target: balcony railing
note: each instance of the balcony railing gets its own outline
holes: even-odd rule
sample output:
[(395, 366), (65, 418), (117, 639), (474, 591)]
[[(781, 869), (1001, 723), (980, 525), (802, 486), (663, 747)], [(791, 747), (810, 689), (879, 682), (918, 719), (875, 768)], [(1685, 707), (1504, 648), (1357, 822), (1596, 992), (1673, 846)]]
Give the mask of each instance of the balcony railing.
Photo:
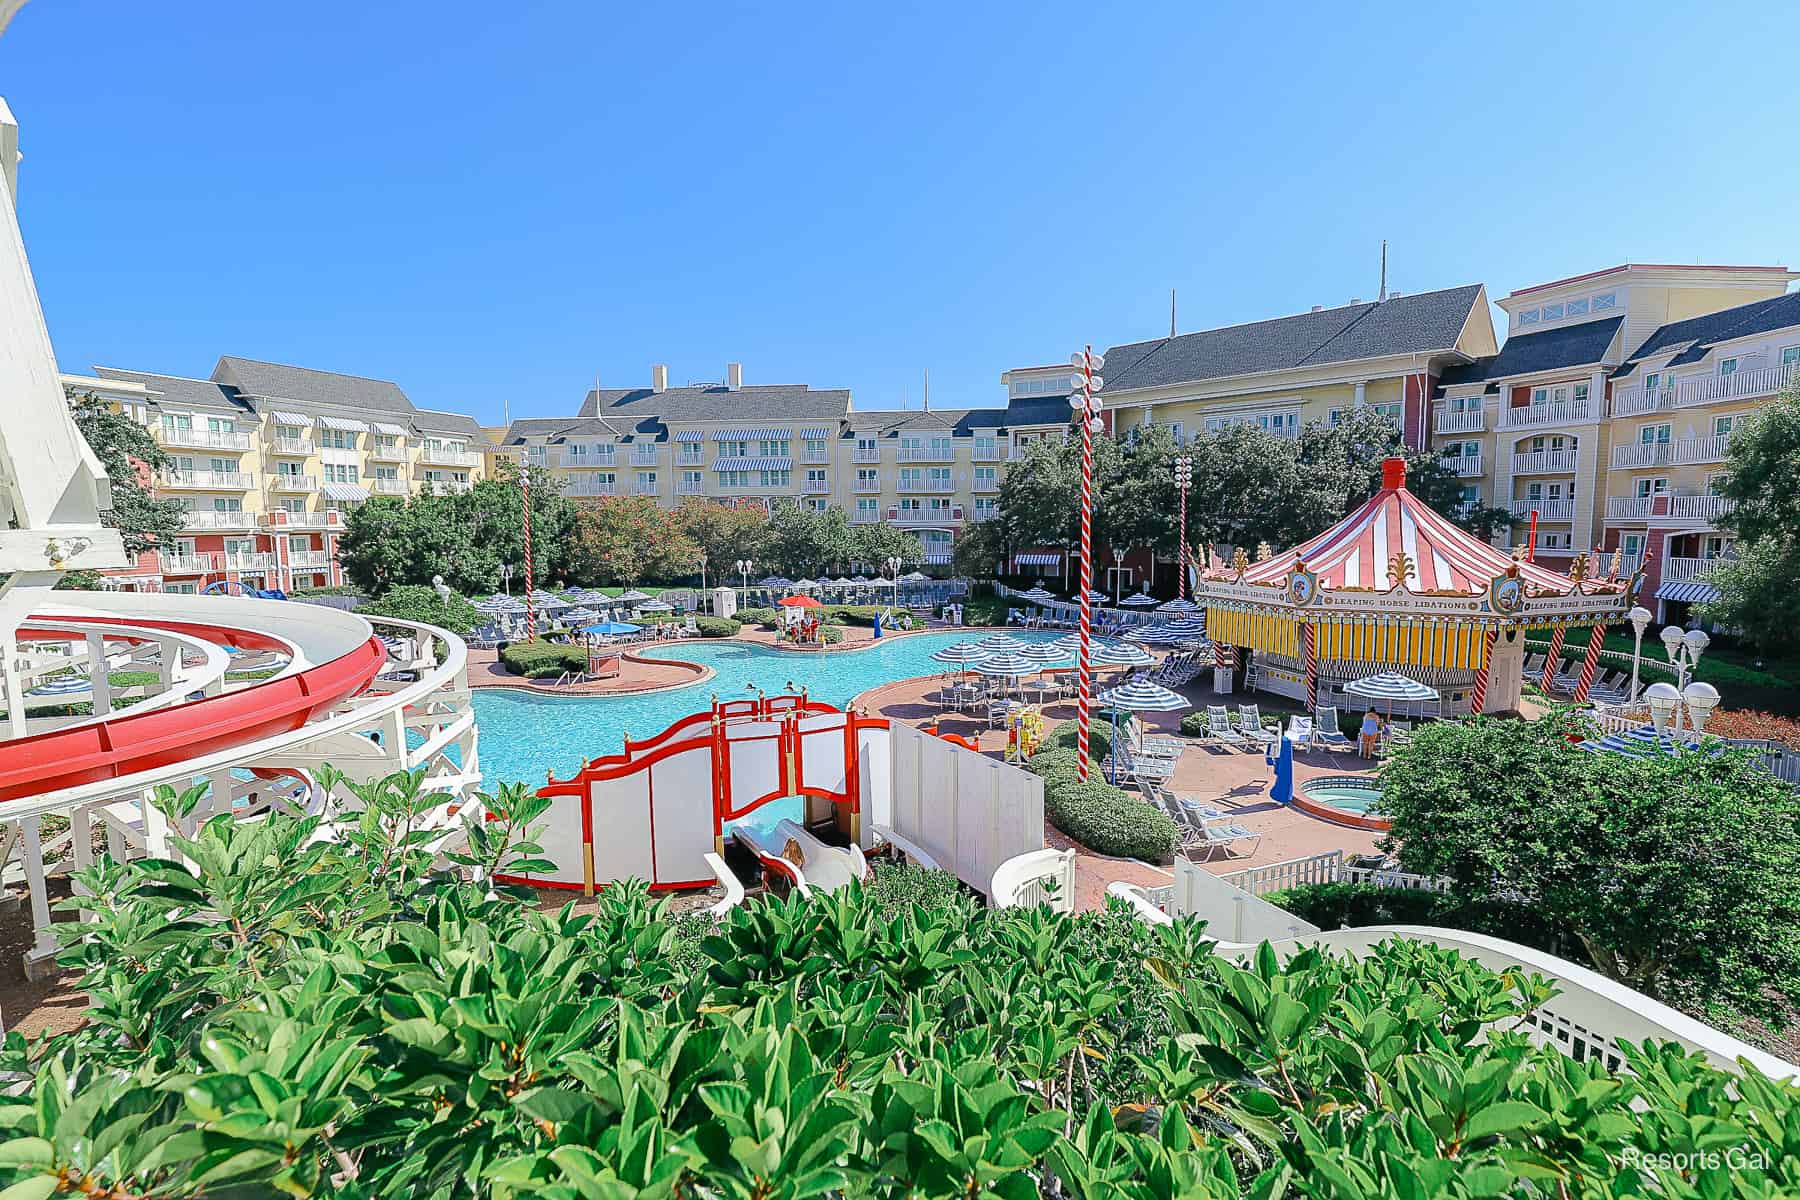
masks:
[(288, 552), (287, 565), (291, 568), (299, 570), (312, 569), (327, 569), (331, 564), (331, 554), (326, 550), (297, 550)]
[(852, 512), (851, 524), (872, 524), (881, 523), (881, 514), (877, 511), (868, 511), (859, 509)]
[(1677, 408), (1772, 395), (1786, 387), (1800, 370), (1800, 364), (1789, 364), (1738, 371), (1728, 375), (1691, 376), (1677, 380), (1675, 404)]
[(611, 497), (618, 494), (616, 482), (603, 482), (575, 477), (564, 490), (563, 494), (570, 497), (583, 498)]
[(852, 462), (861, 464), (875, 464), (881, 461), (880, 449), (876, 449), (857, 449), (852, 452)]
[(1530, 428), (1571, 423), (1593, 423), (1599, 419), (1599, 407), (1591, 397), (1582, 401), (1553, 402), (1516, 407), (1502, 408), (1501, 429)]
[(807, 481), (802, 484), (802, 493), (806, 495), (829, 495), (832, 489), (829, 481)]
[(954, 448), (927, 448), (903, 448), (898, 451), (897, 461), (904, 463), (927, 462), (954, 462)]
[(226, 530), (247, 529), (252, 527), (254, 519), (251, 514), (240, 510), (194, 510), (184, 513), (184, 528), (191, 530)]
[(1001, 462), (1005, 456), (1004, 448), (998, 446), (986, 447), (976, 446), (972, 452), (972, 460), (976, 462)]
[(1730, 561), (1735, 558), (1735, 554), (1729, 553), (1721, 556), (1704, 557), (1672, 556), (1664, 560), (1661, 572), (1662, 582), (1684, 582), (1704, 576), (1722, 562)]
[(1441, 404), (1435, 408), (1433, 423), (1433, 431), (1437, 434), (1479, 433), (1485, 430), (1485, 407), (1454, 411)]
[(704, 482), (687, 481), (683, 480), (676, 483), (676, 495), (698, 496), (706, 494)]
[(1615, 388), (1612, 401), (1612, 416), (1617, 417), (1640, 416), (1672, 411), (1676, 406), (1676, 396), (1674, 387), (1660, 386), (1650, 390), (1639, 384)]
[(1566, 474), (1576, 472), (1578, 460), (1578, 450), (1547, 450), (1514, 453), (1512, 460), (1512, 471), (1513, 475), (1534, 474)]
[(997, 491), (999, 485), (997, 477), (984, 477), (977, 474), (972, 485), (972, 490), (979, 493), (992, 492)]
[(156, 440), (165, 447), (205, 449), (236, 452), (247, 451), (251, 446), (251, 435), (247, 433), (223, 432), (191, 428), (171, 428), (160, 424), (154, 427)]
[(882, 484), (879, 477), (872, 479), (858, 478), (854, 485), (854, 491), (859, 494), (878, 494), (882, 489)]
[(1709, 521), (1725, 515), (1734, 507), (1734, 502), (1727, 497), (1715, 495), (1674, 495), (1668, 497), (1667, 513), (1670, 517), (1679, 520), (1694, 520)]
[(277, 509), (261, 514), (261, 523), (264, 527), (281, 529), (337, 531), (343, 528), (343, 518), (341, 513), (335, 510), (320, 512), (294, 512)]
[(1678, 463), (1684, 465), (1719, 463), (1725, 460), (1730, 439), (1729, 433), (1699, 438), (1683, 439), (1676, 442)]
[(223, 558), (223, 567), (228, 571), (251, 572), (267, 571), (273, 564), (273, 555), (267, 552), (248, 552), (244, 553), (224, 553)]
[(206, 574), (218, 569), (219, 556), (212, 553), (181, 554), (177, 553), (159, 553), (159, 562), (164, 575)]
[(1653, 498), (1634, 496), (1608, 496), (1606, 506), (1606, 515), (1609, 520), (1645, 520), (1650, 516)]
[(252, 477), (249, 473), (238, 471), (197, 470), (193, 471), (172, 471), (165, 474), (161, 483), (165, 488), (234, 491), (248, 491), (252, 485)]
[(318, 485), (317, 477), (295, 473), (277, 472), (269, 476), (269, 490), (274, 492), (295, 493), (310, 493), (316, 490)]
[(1710, 522), (1729, 512), (1733, 505), (1727, 497), (1713, 495), (1678, 495), (1662, 493), (1652, 496), (1608, 497), (1606, 511), (1608, 520), (1658, 523), (1662, 521), (1691, 523)]
[(897, 490), (901, 493), (942, 493), (954, 490), (954, 485), (951, 480), (925, 478), (913, 480), (904, 478), (899, 481)]
[(950, 508), (932, 509), (914, 510), (901, 509), (894, 521), (895, 525), (910, 526), (921, 525), (934, 526), (957, 523), (962, 519)]
[(373, 460), (402, 462), (406, 461), (407, 453), (403, 445), (397, 442), (387, 445), (383, 445), (378, 442), (370, 447), (368, 451), (368, 457)]
[(806, 464), (827, 464), (831, 461), (829, 450), (804, 450), (801, 456), (801, 461)]
[(701, 468), (706, 465), (704, 454), (699, 452), (689, 453), (685, 451), (676, 458), (675, 463), (676, 467)]
[(270, 440), (270, 452), (275, 455), (288, 456), (311, 456), (315, 451), (315, 444), (311, 438), (303, 437), (277, 437)]
[(1674, 442), (1654, 442), (1621, 445), (1613, 447), (1611, 465), (1613, 469), (1637, 469), (1663, 467), (1676, 463), (1676, 454)]
[(1459, 478), (1467, 478), (1480, 477), (1483, 473), (1483, 460), (1480, 454), (1470, 455), (1462, 454), (1453, 456), (1447, 455), (1440, 459), (1445, 468), (1451, 471)]
[(1574, 508), (1573, 501), (1568, 499), (1527, 499), (1510, 501), (1508, 508), (1516, 520), (1528, 520), (1535, 509), (1541, 521), (1564, 522), (1572, 520)]
[(432, 480), (428, 479), (420, 482), (420, 492), (439, 496), (458, 495), (468, 493), (472, 488), (473, 484), (466, 480)]
[(577, 454), (564, 451), (548, 457), (550, 465), (564, 469), (596, 468), (613, 469), (619, 465), (619, 456), (614, 452), (596, 453), (584, 452)]
[(421, 461), (434, 466), (473, 467), (479, 464), (479, 456), (469, 452), (427, 446), (421, 453)]
[(396, 478), (383, 478), (377, 477), (367, 481), (367, 485), (373, 495), (390, 496), (407, 496), (410, 491), (410, 486), (407, 480)]

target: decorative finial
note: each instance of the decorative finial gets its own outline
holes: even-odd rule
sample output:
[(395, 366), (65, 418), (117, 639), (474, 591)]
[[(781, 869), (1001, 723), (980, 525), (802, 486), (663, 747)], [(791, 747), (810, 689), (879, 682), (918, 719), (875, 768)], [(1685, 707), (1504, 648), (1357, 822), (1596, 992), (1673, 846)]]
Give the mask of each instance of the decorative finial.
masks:
[(1611, 562), (1609, 577), (1616, 579), (1620, 574), (1623, 567), (1623, 551), (1622, 546), (1614, 550)]
[(1413, 574), (1415, 569), (1413, 561), (1404, 551), (1399, 551), (1391, 556), (1388, 566), (1390, 576), (1397, 585), (1406, 583)]
[(1232, 568), (1240, 578), (1249, 566), (1249, 561), (1241, 545), (1234, 549), (1232, 559)]
[(1571, 580), (1577, 583), (1583, 582), (1590, 577), (1592, 565), (1589, 555), (1584, 552), (1574, 556), (1569, 569), (1569, 576)]
[(1267, 562), (1272, 556), (1272, 548), (1266, 540), (1259, 542), (1257, 549), (1257, 562)]
[(1511, 556), (1515, 562), (1523, 562), (1526, 548), (1522, 545), (1515, 545), (1511, 551)]

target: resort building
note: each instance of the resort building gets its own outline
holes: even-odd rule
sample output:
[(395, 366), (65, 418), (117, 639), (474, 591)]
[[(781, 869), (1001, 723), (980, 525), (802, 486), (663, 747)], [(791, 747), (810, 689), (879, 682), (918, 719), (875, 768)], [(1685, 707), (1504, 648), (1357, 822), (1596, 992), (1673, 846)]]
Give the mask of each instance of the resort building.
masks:
[(1577, 553), (1599, 551), (1629, 567), (1646, 564), (1645, 600), (1663, 621), (1684, 619), (1688, 606), (1716, 594), (1704, 577), (1711, 563), (1732, 553), (1732, 538), (1717, 527), (1727, 502), (1715, 493), (1732, 428), (1780, 392), (1800, 368), (1800, 294), (1786, 291), (1798, 274), (1783, 267), (1686, 266), (1630, 264), (1522, 289), (1497, 302), (1509, 318), (1504, 348), (1439, 375), (1431, 419), (1433, 443), (1465, 478), (1468, 503), (1508, 508), (1514, 516), (1511, 544), (1526, 544), (1536, 515), (1535, 557), (1564, 571)]
[(92, 375), (62, 375), (62, 385), (71, 400), (94, 395), (143, 426), (175, 462), (153, 480), (155, 495), (180, 499), (187, 512), (187, 531), (174, 546), (137, 556), (127, 571), (109, 573), (126, 590), (195, 592), (222, 581), (287, 590), (342, 583), (334, 552), (346, 511), (370, 497), (467, 490), (483, 473), (486, 436), (469, 416), (418, 409), (395, 383), (241, 358), (222, 357), (207, 380), (96, 366)]

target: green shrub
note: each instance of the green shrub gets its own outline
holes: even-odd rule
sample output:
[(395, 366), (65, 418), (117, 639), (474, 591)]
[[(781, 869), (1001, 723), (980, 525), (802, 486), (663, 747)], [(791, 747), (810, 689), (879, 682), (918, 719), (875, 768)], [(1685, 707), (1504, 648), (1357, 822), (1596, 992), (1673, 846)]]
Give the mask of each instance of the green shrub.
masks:
[(564, 672), (585, 670), (588, 662), (587, 650), (584, 646), (552, 643), (535, 640), (510, 644), (500, 651), (500, 660), (510, 670), (531, 679), (561, 676)]
[(312, 588), (298, 588), (291, 590), (289, 594), (296, 597), (317, 596), (344, 596), (361, 597), (366, 594), (362, 588), (352, 585), (331, 585)]
[(743, 623), (754, 623), (770, 629), (779, 629), (783, 623), (783, 617), (779, 609), (771, 607), (754, 607), (737, 610), (737, 618)]
[(1097, 772), (1091, 767), (1089, 780), (1084, 783), (1063, 774), (1046, 777), (1045, 796), (1046, 811), (1052, 823), (1073, 839), (1097, 853), (1137, 859), (1151, 863), (1171, 862), (1178, 839), (1178, 830), (1170, 815), (1098, 778)]
[[(1075, 719), (1060, 723), (1051, 730), (1040, 745), (1039, 753), (1052, 749), (1066, 749), (1072, 752), (1078, 748), (1079, 724)], [(1090, 725), (1088, 746), (1090, 757), (1096, 764), (1110, 755), (1112, 731), (1109, 723), (1103, 723), (1095, 719)]]
[(391, 617), (434, 625), (462, 636), (486, 622), (486, 618), (467, 598), (453, 592), (445, 602), (430, 585), (405, 585), (391, 590), (375, 600), (358, 605), (355, 611), (365, 615)]
[(1024, 769), (1031, 773), (1046, 776), (1066, 766), (1070, 770), (1076, 769), (1078, 762), (1078, 755), (1075, 749), (1055, 747), (1046, 741), (1025, 763)]
[(916, 904), (935, 912), (970, 903), (972, 899), (956, 875), (947, 871), (922, 869), (903, 862), (889, 861), (877, 858), (871, 862), (872, 876), (865, 886), (867, 894), (888, 915), (900, 915)]
[(1472, 902), (1442, 893), (1383, 887), (1361, 883), (1309, 884), (1266, 895), (1262, 898), (1324, 929), (1400, 924), (1443, 927), (1507, 939), (1584, 963), (1588, 960), (1577, 940), (1547, 921), (1536, 907), (1524, 903), (1499, 901)]
[(832, 645), (844, 643), (847, 635), (841, 627), (826, 625), (820, 627), (820, 637), (823, 644)]
[(858, 625), (865, 627), (873, 626), (875, 619), (883, 610), (881, 606), (871, 605), (835, 605), (827, 607), (826, 611), (829, 615), (829, 623)]
[(741, 623), (737, 619), (708, 616), (698, 616), (695, 623), (700, 635), (707, 638), (727, 638), (735, 636), (741, 630)]
[(1208, 715), (1204, 712), (1194, 712), (1186, 715), (1180, 720), (1179, 731), (1182, 736), (1197, 738), (1206, 736), (1209, 726)]

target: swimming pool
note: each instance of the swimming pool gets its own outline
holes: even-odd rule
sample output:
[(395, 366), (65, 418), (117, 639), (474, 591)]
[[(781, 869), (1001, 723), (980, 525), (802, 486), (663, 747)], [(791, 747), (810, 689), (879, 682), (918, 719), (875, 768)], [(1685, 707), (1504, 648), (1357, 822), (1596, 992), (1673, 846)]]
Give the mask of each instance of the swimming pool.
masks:
[[(682, 716), (705, 709), (715, 693), (722, 699), (745, 699), (757, 687), (772, 695), (788, 689), (789, 682), (806, 690), (810, 698), (841, 707), (862, 692), (890, 681), (942, 672), (946, 667), (929, 656), (957, 641), (978, 641), (1000, 630), (969, 629), (956, 632), (917, 634), (885, 640), (869, 650), (827, 653), (794, 653), (736, 641), (665, 643), (644, 651), (645, 656), (700, 663), (715, 670), (715, 677), (677, 690), (645, 695), (613, 697), (557, 697), (510, 689), (476, 689), (472, 697), (480, 732), (480, 758), (486, 787), (513, 780), (541, 785), (547, 769), (564, 778), (588, 758), (621, 751), (626, 732), (639, 739), (657, 733)], [(1055, 634), (1007, 630), (1021, 641), (1052, 640)]]
[(1381, 790), (1378, 782), (1368, 776), (1327, 776), (1302, 783), (1295, 797), (1296, 806), (1316, 816), (1339, 823), (1374, 830), (1388, 830), (1392, 823), (1379, 813)]

